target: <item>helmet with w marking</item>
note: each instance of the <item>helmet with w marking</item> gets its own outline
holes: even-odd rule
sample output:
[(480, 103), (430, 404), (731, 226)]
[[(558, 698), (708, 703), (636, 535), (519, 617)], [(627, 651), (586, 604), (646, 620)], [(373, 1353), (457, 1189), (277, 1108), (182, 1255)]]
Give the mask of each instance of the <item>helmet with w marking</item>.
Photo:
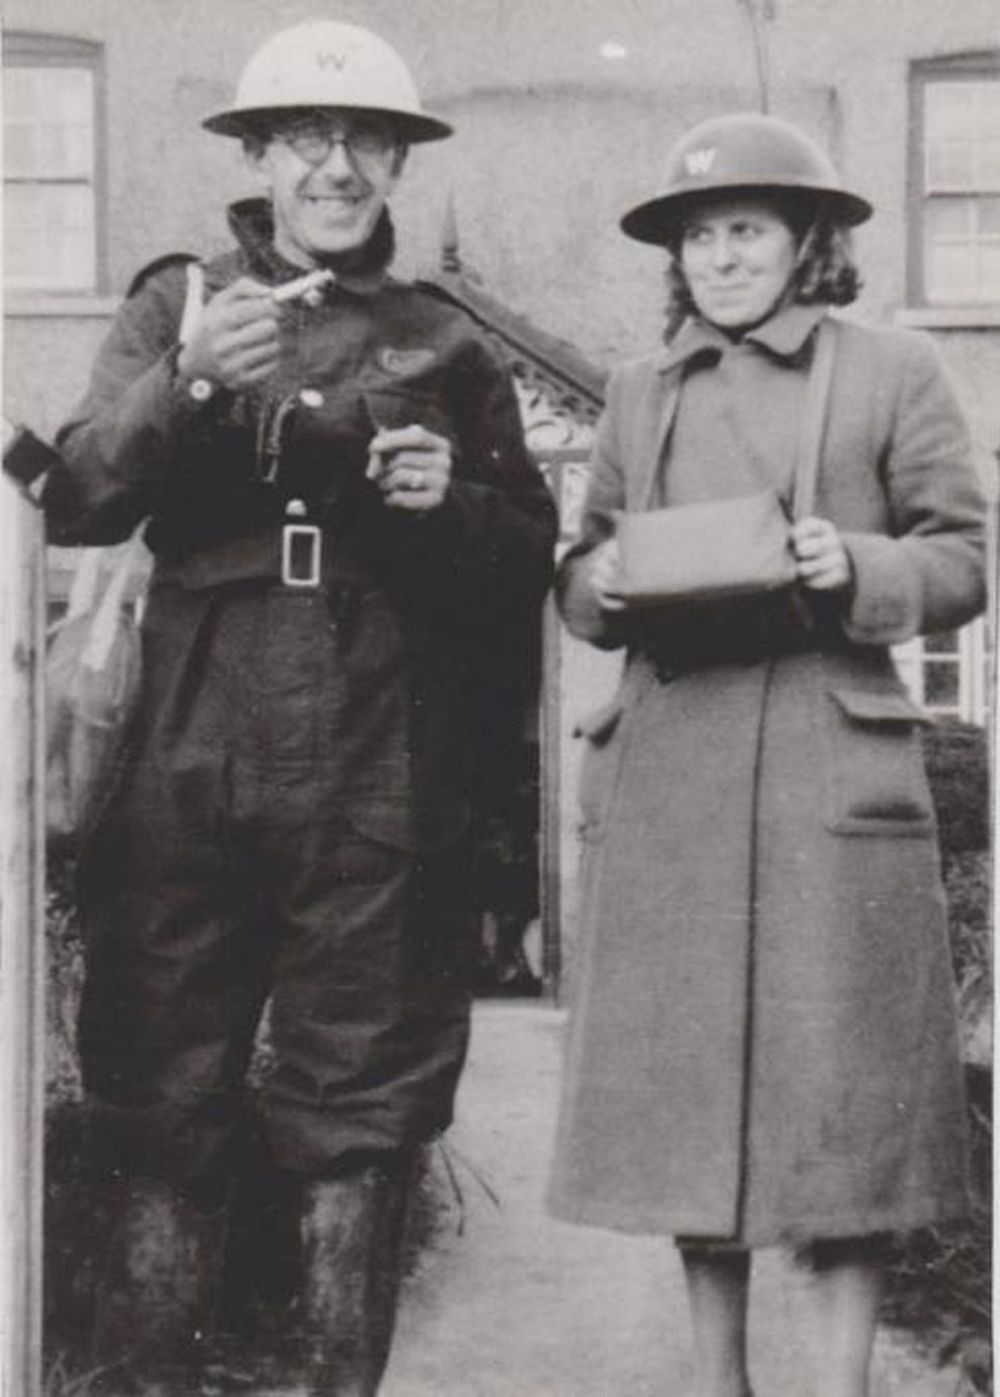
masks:
[(660, 194), (630, 209), (620, 221), (625, 234), (644, 243), (666, 244), (679, 234), (684, 218), (694, 204), (708, 197), (792, 193), (814, 204), (816, 213), (824, 213), (835, 223), (850, 226), (864, 222), (873, 212), (870, 202), (843, 187), (830, 158), (816, 142), (789, 122), (773, 116), (754, 113), (739, 113), (706, 120), (686, 132), (669, 151)]

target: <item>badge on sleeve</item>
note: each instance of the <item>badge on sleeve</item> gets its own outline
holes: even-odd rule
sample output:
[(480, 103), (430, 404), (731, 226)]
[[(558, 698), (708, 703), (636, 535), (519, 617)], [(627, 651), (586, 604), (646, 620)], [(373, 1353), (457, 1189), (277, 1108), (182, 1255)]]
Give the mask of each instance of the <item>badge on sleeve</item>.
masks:
[(406, 350), (384, 347), (377, 353), (377, 364), (390, 375), (402, 377), (415, 375), (428, 368), (434, 363), (435, 357), (434, 351), (428, 348), (421, 348)]

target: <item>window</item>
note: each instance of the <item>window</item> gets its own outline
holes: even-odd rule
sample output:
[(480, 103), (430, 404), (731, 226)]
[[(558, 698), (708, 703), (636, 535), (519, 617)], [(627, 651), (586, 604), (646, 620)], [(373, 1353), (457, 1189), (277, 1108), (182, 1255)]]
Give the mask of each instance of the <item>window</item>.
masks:
[(1000, 303), (1000, 52), (929, 61), (913, 66), (911, 93), (911, 299), (914, 304), (955, 306)]
[(955, 718), (982, 725), (986, 721), (990, 656), (986, 649), (985, 627), (981, 618), (958, 631), (941, 632), (916, 639), (893, 649), (896, 665), (913, 698), (933, 716)]
[(102, 92), (101, 46), (88, 41), (33, 34), (8, 33), (4, 37), (4, 279), (7, 290), (76, 293), (96, 292), (100, 283), (101, 251), (98, 213), (99, 157), (99, 115)]

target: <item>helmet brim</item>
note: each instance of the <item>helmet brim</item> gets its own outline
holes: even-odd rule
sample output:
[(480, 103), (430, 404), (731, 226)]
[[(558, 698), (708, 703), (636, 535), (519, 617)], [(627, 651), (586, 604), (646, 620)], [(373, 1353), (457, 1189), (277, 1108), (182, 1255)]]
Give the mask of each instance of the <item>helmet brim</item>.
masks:
[(453, 129), (448, 123), (431, 116), (375, 107), (347, 107), (342, 105), (309, 103), (305, 104), (270, 105), (265, 107), (228, 109), (205, 118), (201, 124), (212, 133), (241, 138), (257, 134), (277, 117), (290, 116), (298, 112), (320, 109), (362, 111), (389, 119), (402, 140), (408, 144), (426, 143), (447, 138), (453, 134)]
[(663, 246), (678, 234), (683, 219), (693, 206), (706, 200), (723, 197), (802, 196), (815, 202), (835, 223), (847, 226), (857, 226), (872, 216), (873, 206), (860, 196), (838, 187), (804, 183), (761, 181), (757, 182), (709, 184), (664, 195), (642, 203), (627, 211), (620, 221), (620, 227), (629, 238), (646, 243)]

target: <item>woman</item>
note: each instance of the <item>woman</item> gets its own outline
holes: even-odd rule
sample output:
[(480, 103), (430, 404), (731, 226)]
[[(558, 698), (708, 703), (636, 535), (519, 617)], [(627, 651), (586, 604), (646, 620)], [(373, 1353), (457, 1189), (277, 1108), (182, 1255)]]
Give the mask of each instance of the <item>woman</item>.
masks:
[(615, 374), (597, 441), (581, 536), (560, 567), (559, 602), (570, 630), (601, 648), (626, 647), (625, 675), (616, 700), (586, 724), (582, 947), (551, 1196), (552, 1211), (569, 1220), (676, 1237), (684, 1258), (702, 1397), (748, 1397), (745, 1337), (750, 1248), (791, 1244), (813, 1263), (823, 1346), (809, 1390), (816, 1397), (864, 1397), (879, 1294), (879, 1242), (886, 1234), (962, 1213), (966, 1200), (964, 1114), (933, 816), (919, 749), (919, 715), (898, 680), (886, 647), (918, 634), (962, 625), (983, 607), (983, 512), (962, 420), (930, 346), (920, 336), (837, 320), (830, 330), (834, 360), (813, 511), (789, 527), (797, 581), (792, 594), (685, 608), (630, 607), (615, 530), (615, 511), (750, 496), (769, 484), (790, 499), (814, 346), (828, 307), (852, 301), (859, 283), (846, 229), (870, 216), (871, 206), (841, 186), (826, 155), (792, 125), (767, 116), (735, 115), (699, 124), (670, 152), (666, 192), (628, 212), (621, 224), (628, 236), (668, 248), (673, 336), (659, 352)]

